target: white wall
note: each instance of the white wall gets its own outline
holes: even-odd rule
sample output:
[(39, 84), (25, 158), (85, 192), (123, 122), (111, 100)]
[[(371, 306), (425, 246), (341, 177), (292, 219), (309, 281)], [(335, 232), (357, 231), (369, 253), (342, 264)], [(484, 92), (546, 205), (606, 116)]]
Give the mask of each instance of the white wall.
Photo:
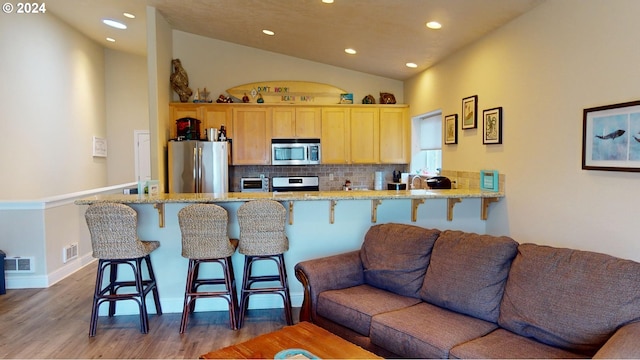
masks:
[(146, 57), (105, 49), (105, 66), (106, 91), (107, 95), (106, 102), (107, 136), (109, 140), (107, 161), (108, 167), (108, 184), (113, 185), (136, 181), (135, 174), (135, 164), (133, 160), (135, 155), (134, 138), (134, 130), (149, 130), (148, 89), (147, 62)]
[(597, 251), (640, 261), (640, 241), (638, 237), (636, 199), (638, 195), (639, 173), (587, 171), (581, 169), (582, 125), (583, 108), (637, 100), (640, 93), (640, 47), (638, 43), (640, 2), (632, 0), (601, 1), (597, 0), (550, 0), (423, 73), (405, 82), (405, 97), (414, 115), (441, 108), (444, 115), (461, 113), (461, 99), (471, 95), (479, 95), (479, 110), (502, 106), (504, 110), (502, 145), (483, 146), (481, 129), (460, 131), (458, 145), (444, 145), (443, 168), (453, 170), (497, 169), (506, 175), (506, 198), (491, 207), (487, 231), (497, 234), (508, 234), (520, 242), (530, 242)]
[(0, 97), (2, 101), (0, 128), (0, 164), (2, 171), (0, 178), (0, 199), (33, 199), (90, 188), (101, 187), (106, 184), (107, 165), (105, 158), (92, 158), (92, 136), (106, 137), (104, 59), (102, 48), (48, 13), (40, 16), (3, 16), (0, 22), (0, 78)]
[[(354, 103), (360, 103), (366, 95), (372, 94), (378, 102), (380, 92), (394, 93), (397, 103), (404, 103), (403, 82), (314, 62), (248, 47), (174, 30), (173, 35), (173, 58), (179, 58), (189, 77), (189, 87), (194, 90), (206, 87), (214, 100), (221, 94), (228, 96), (226, 90), (242, 84), (264, 81), (291, 80), (317, 82), (332, 85), (354, 94)], [(178, 96), (173, 92), (173, 101), (179, 101)]]

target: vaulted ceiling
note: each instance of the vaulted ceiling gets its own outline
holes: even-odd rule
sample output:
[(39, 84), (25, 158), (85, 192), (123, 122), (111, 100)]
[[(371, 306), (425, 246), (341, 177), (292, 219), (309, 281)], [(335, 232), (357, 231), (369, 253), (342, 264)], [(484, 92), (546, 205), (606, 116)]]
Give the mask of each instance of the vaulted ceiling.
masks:
[[(545, 0), (334, 0), (334, 4), (326, 4), (318, 0), (49, 0), (45, 3), (49, 11), (106, 47), (139, 54), (146, 54), (146, 5), (155, 7), (174, 29), (228, 42), (389, 78), (403, 80), (423, 71), (449, 55), (535, 7)], [(115, 19), (128, 25), (126, 30), (111, 29), (101, 22), (106, 18)], [(424, 24), (435, 20), (443, 25), (439, 30), (428, 29)], [(123, 11), (136, 15), (135, 20), (123, 17)], [(344, 53), (346, 48), (356, 49), (357, 54), (351, 55)], [(271, 36), (263, 34), (264, 28), (276, 33)], [(405, 63), (415, 63), (418, 67), (408, 68)], [(112, 37), (116, 42), (107, 42), (105, 37)]]

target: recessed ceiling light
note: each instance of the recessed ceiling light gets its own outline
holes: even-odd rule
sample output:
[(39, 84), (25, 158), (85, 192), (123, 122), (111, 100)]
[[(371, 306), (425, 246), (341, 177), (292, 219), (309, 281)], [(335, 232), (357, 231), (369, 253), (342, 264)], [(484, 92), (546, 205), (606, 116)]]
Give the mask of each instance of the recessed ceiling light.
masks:
[(438, 22), (434, 21), (429, 21), (431, 22), (426, 23), (426, 26), (431, 29), (441, 29), (442, 25)]
[(112, 37), (108, 37), (105, 39), (109, 42), (115, 42), (115, 39), (111, 38)]
[(331, 4), (335, 1), (333, 0), (322, 0), (322, 2), (327, 4)]
[(264, 33), (264, 34), (272, 36), (275, 35), (275, 32), (272, 31), (267, 29), (265, 29), (261, 31)]
[(124, 12), (123, 15), (128, 18), (133, 19), (136, 17), (136, 16), (130, 13)]
[(406, 63), (406, 66), (410, 68), (417, 68), (418, 65), (414, 63), (410, 62)]
[(357, 53), (357, 51), (351, 48), (348, 48), (344, 50), (347, 54), (353, 55)]
[(127, 29), (127, 26), (124, 24), (120, 22), (114, 20), (108, 19), (103, 19), (103, 23), (109, 26), (119, 29)]

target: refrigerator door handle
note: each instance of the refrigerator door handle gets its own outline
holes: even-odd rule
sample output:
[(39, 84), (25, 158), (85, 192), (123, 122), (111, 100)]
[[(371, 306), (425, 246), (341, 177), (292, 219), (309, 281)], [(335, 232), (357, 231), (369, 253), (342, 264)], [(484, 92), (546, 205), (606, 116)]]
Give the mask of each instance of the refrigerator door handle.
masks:
[(201, 193), (202, 191), (202, 148), (198, 146), (198, 164), (197, 162), (198, 175), (196, 183), (197, 188), (196, 193)]
[(198, 167), (197, 154), (197, 147), (194, 147), (193, 150), (193, 181), (194, 187), (192, 191), (197, 192), (198, 175), (197, 171)]

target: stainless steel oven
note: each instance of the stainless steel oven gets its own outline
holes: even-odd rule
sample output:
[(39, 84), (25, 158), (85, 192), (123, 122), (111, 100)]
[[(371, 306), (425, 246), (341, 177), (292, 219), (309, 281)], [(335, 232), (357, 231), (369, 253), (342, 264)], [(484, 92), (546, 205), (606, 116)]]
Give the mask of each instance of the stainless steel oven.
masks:
[(271, 165), (307, 165), (320, 164), (321, 160), (321, 154), (320, 139), (272, 139), (272, 148)]
[(319, 176), (293, 176), (291, 177), (272, 177), (272, 191), (275, 192), (306, 191), (319, 191)]

